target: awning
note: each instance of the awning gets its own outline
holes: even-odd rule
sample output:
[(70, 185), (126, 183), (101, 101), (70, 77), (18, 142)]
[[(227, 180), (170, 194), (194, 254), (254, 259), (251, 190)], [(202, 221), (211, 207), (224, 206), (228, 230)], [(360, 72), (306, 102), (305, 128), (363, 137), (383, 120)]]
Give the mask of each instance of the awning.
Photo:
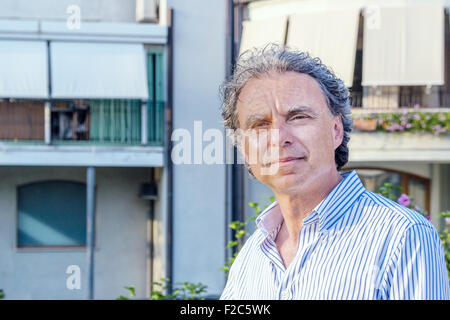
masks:
[(145, 50), (142, 44), (93, 43), (73, 42), (52, 42), (50, 46), (51, 56), (51, 68), (52, 98), (86, 98), (127, 99), (148, 99), (148, 94), (145, 59)]
[(434, 5), (413, 5), (405, 7), (378, 7), (379, 12), (369, 12), (372, 17), (368, 18), (366, 12), (364, 31), (362, 84), (366, 86), (383, 85), (444, 85), (444, 9), (442, 5), (432, 4)]
[(251, 20), (243, 21), (242, 26), (242, 32), (240, 48), (240, 53), (243, 53), (245, 51), (254, 47), (262, 47), (270, 43), (285, 44), (286, 28), (287, 20), (286, 16), (281, 18), (278, 18), (262, 20)]
[(22, 41), (0, 40), (0, 98), (28, 98), (43, 99), (48, 98), (48, 66), (47, 43), (44, 41)]
[(289, 27), (287, 39), (287, 45), (298, 50), (309, 52), (312, 57), (319, 57), (323, 63), (329, 67), (335, 72), (336, 76), (343, 80), (346, 86), (351, 87), (353, 83), (353, 79), (358, 30), (359, 16), (359, 7), (349, 9), (308, 12), (292, 15), (289, 19)]

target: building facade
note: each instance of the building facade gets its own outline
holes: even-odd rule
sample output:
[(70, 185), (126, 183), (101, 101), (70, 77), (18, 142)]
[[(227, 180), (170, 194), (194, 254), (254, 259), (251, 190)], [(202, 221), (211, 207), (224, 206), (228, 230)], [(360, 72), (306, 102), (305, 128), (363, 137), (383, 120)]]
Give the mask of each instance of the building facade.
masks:
[[(225, 2), (186, 1), (59, 1), (41, 0), (37, 1), (3, 1), (0, 5), (0, 165), (1, 179), (0, 214), (1, 218), (0, 285), (7, 299), (114, 299), (128, 293), (124, 286), (135, 286), (137, 299), (149, 297), (153, 282), (167, 277), (175, 285), (183, 281), (200, 282), (208, 286), (208, 294), (219, 295), (226, 279), (220, 270), (225, 260), (225, 169), (223, 165), (211, 166), (196, 165), (170, 166), (170, 133), (178, 128), (191, 130), (195, 120), (203, 120), (203, 127), (223, 130), (219, 120), (217, 88), (225, 76)], [(209, 50), (197, 50), (207, 42)]]

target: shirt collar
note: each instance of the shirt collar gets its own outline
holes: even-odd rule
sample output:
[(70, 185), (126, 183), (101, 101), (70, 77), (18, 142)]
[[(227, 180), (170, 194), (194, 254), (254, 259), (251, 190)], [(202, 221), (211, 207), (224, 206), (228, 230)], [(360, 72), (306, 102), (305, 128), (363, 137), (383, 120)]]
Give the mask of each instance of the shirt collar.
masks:
[[(343, 178), (339, 183), (314, 209), (303, 221), (303, 224), (309, 224), (316, 220), (315, 218), (318, 217), (319, 223), (319, 232), (330, 229), (339, 219), (353, 204), (365, 190), (364, 186), (354, 169), (348, 172), (340, 173)], [(256, 225), (264, 234), (273, 236), (284, 219), (283, 218), (276, 199), (256, 218)]]

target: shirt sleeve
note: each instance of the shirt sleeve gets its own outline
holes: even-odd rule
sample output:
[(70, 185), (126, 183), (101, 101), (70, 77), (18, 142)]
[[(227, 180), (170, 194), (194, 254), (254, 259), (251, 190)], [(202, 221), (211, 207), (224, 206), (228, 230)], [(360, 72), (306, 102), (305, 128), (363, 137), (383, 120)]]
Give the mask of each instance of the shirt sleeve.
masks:
[(400, 300), (416, 299), (421, 300), (427, 300), (450, 299), (450, 287), (447, 268), (445, 263), (443, 246), (440, 238), (437, 232), (433, 226), (424, 224), (416, 224), (409, 227), (402, 237), (396, 250), (393, 255), (391, 267), (389, 271), (390, 277), (389, 299)]

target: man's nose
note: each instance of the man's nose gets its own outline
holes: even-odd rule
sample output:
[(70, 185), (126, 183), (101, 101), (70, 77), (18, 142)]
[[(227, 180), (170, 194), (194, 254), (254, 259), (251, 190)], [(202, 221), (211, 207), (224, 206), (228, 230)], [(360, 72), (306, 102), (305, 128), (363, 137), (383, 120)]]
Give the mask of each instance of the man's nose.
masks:
[(286, 124), (280, 123), (282, 124), (274, 125), (271, 131), (271, 143), (272, 147), (286, 147), (292, 144), (293, 142), (293, 138), (291, 133), (290, 130)]

